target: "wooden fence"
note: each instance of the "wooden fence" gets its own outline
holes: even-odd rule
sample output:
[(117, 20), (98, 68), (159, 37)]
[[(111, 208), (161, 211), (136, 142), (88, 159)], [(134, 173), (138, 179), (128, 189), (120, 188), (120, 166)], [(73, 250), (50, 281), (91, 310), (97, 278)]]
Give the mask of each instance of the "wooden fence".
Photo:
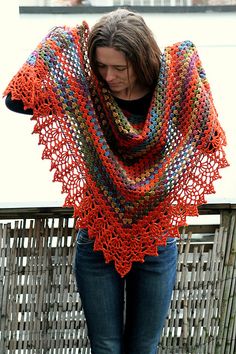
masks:
[[(69, 353), (90, 354), (86, 325), (79, 295), (76, 291), (72, 269), (75, 233), (70, 209), (56, 208), (24, 208), (19, 209), (0, 209), (0, 273), (0, 354), (41, 353)], [(236, 299), (235, 294), (236, 264), (236, 228), (235, 223), (236, 205), (228, 204), (215, 205), (211, 204), (200, 208), (200, 214), (209, 219), (211, 215), (218, 215), (218, 221), (199, 225), (193, 225), (181, 231), (182, 235), (179, 241), (179, 257), (177, 279), (168, 316), (164, 329), (158, 354), (234, 354), (236, 350), (235, 340), (236, 334)]]

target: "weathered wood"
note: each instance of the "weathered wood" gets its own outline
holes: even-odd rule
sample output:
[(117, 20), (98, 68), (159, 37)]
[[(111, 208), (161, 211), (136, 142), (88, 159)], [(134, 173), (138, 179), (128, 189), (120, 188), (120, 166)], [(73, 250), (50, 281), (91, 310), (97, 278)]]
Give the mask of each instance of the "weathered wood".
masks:
[[(17, 208), (0, 208), (0, 220), (24, 219), (28, 219), (33, 218), (33, 219), (42, 218), (59, 218), (57, 217), (71, 218), (73, 214), (73, 209), (67, 207), (61, 208), (63, 207), (21, 207)], [(199, 215), (214, 215), (219, 214), (224, 211), (228, 212), (236, 210), (236, 204), (226, 203), (215, 204), (208, 203), (210, 204), (205, 204), (199, 207)]]
[[(73, 211), (63, 208), (26, 208), (24, 209), (0, 210), (0, 219), (4, 220), (0, 226), (0, 353), (24, 353), (29, 354), (35, 352), (54, 353), (90, 353), (86, 322), (76, 288), (72, 269), (75, 245), (75, 233), (71, 216)], [(235, 350), (236, 320), (235, 278), (236, 274), (236, 231), (235, 222), (236, 210), (235, 205), (223, 204), (205, 206), (199, 213), (207, 215), (221, 215), (221, 225), (191, 225), (181, 230), (182, 236), (178, 241), (179, 255), (176, 284), (173, 294), (169, 314), (164, 327), (158, 354), (223, 354), (233, 354)]]
[(235, 325), (235, 319), (236, 315), (235, 306), (232, 306), (232, 302), (234, 305), (236, 292), (235, 281), (236, 253), (236, 238), (235, 213), (231, 213), (227, 215), (224, 212), (222, 216), (222, 221), (224, 224), (228, 224), (228, 228), (229, 230), (228, 235), (227, 246), (225, 254), (223, 276), (222, 288), (221, 305), (221, 323), (219, 329), (219, 333), (216, 354), (223, 352), (226, 353), (230, 353), (232, 350), (232, 346), (236, 349), (235, 341), (235, 337), (230, 339), (230, 334), (233, 333), (233, 328), (230, 327)]

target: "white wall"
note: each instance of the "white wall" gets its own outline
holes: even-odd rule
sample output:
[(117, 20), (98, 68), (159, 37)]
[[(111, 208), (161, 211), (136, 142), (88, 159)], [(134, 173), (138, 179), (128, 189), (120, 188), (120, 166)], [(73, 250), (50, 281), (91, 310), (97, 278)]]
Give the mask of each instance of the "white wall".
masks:
[[(236, 145), (235, 89), (236, 77), (236, 13), (210, 13), (206, 14), (143, 14), (146, 21), (152, 29), (161, 48), (172, 43), (186, 39), (192, 40), (197, 46), (210, 82), (219, 116), (228, 138), (228, 144), (227, 153), (231, 166), (221, 171), (223, 178), (215, 183), (216, 194), (208, 197), (208, 201), (220, 201), (229, 202), (236, 201), (235, 177), (236, 173), (236, 161), (235, 157)], [(33, 125), (28, 116), (16, 114), (7, 110), (3, 100), (0, 100), (0, 160), (1, 164), (0, 183), (0, 206), (37, 205), (62, 205), (64, 198), (60, 192), (60, 184), (52, 183), (53, 174), (49, 170), (50, 166), (49, 161), (41, 160), (42, 147), (37, 147), (37, 136), (31, 134)], [(12, 77), (17, 71), (31, 52), (46, 33), (55, 25), (75, 25), (85, 19), (91, 26), (101, 15), (74, 14), (70, 15), (18, 15), (18, 0), (12, 0), (8, 3), (0, 5), (5, 7), (1, 14), (0, 22), (2, 38), (1, 43), (0, 72), (1, 78), (0, 87), (2, 92)]]

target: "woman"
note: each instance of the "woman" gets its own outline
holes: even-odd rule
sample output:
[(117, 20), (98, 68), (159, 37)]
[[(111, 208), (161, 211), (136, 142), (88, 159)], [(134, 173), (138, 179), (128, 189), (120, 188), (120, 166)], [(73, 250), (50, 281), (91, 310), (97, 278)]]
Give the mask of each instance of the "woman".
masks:
[(156, 353), (175, 281), (177, 254), (175, 237), (179, 235), (178, 228), (186, 224), (186, 216), (198, 214), (197, 207), (205, 202), (204, 195), (214, 192), (212, 182), (219, 177), (218, 170), (228, 165), (222, 147), (226, 144), (224, 132), (220, 127), (207, 80), (195, 47), (191, 42), (187, 41), (167, 47), (162, 55), (151, 32), (140, 15), (124, 9), (119, 9), (102, 17), (90, 32), (86, 23), (75, 28), (60, 27), (53, 29), (32, 54), (16, 76), (12, 80), (5, 92), (7, 96), (6, 103), (10, 109), (31, 114), (36, 122), (35, 129), (45, 147), (43, 158), (50, 158), (55, 171), (54, 180), (62, 182), (63, 192), (67, 193), (65, 206), (73, 206), (78, 230), (75, 263), (75, 274), (87, 321), (92, 354), (152, 354)]

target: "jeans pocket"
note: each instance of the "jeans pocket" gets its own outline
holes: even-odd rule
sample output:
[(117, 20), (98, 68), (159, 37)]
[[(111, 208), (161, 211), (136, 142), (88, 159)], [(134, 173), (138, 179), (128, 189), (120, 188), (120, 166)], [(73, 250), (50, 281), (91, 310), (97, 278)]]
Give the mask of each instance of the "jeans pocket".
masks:
[(161, 246), (158, 246), (158, 253), (163, 252), (174, 251), (172, 250), (177, 249), (177, 247), (176, 238), (168, 237), (166, 241), (166, 245), (164, 246), (165, 245)]
[(80, 229), (77, 234), (77, 236), (76, 241), (78, 245), (89, 245), (94, 243), (94, 239), (90, 239), (88, 235), (88, 230), (86, 229)]
[(176, 238), (170, 237), (168, 237), (166, 243), (168, 245), (170, 245), (176, 243)]

